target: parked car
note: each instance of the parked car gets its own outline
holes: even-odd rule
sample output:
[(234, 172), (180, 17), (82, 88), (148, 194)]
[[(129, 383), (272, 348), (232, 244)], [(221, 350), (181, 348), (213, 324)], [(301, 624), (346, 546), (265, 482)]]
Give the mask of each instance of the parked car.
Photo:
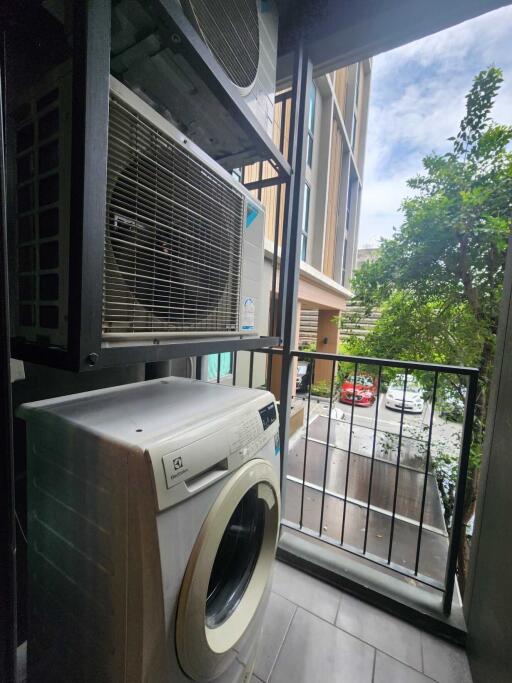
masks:
[(341, 403), (354, 404), (359, 406), (370, 407), (375, 403), (378, 395), (378, 388), (377, 383), (374, 377), (367, 373), (358, 373), (356, 377), (352, 374), (346, 376), (341, 386), (340, 399)]
[(304, 393), (309, 391), (309, 387), (311, 382), (311, 363), (304, 361), (299, 361), (297, 366), (296, 383), (296, 393)]
[(422, 413), (424, 408), (423, 388), (414, 378), (409, 376), (407, 379), (406, 393), (404, 398), (404, 391), (405, 375), (398, 375), (390, 384), (386, 393), (385, 402), (386, 409), (401, 410), (412, 413)]

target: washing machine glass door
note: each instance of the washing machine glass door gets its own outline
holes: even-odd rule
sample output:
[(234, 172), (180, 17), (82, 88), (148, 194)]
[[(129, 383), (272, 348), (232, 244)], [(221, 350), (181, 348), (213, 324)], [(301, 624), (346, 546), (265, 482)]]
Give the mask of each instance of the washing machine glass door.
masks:
[(263, 597), (269, 578), (276, 547), (280, 516), (279, 483), (276, 473), (268, 462), (258, 459), (251, 461), (231, 475), (212, 507), (202, 527), (188, 563), (179, 597), (176, 626), (176, 644), (179, 661), (186, 674), (196, 681), (213, 680), (229, 667), (235, 655), (235, 648), (254, 618)]

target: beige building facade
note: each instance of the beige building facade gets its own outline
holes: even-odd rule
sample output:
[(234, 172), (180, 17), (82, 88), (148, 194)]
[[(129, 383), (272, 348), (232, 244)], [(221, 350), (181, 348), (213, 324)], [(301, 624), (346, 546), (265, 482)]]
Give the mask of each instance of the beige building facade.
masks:
[[(338, 346), (338, 328), (333, 319), (343, 310), (351, 296), (349, 285), (354, 266), (357, 248), (371, 75), (371, 60), (366, 60), (313, 79), (309, 97), (307, 117), (306, 169), (304, 193), (304, 219), (302, 225), (297, 227), (301, 234), (301, 258), (296, 326), (296, 340), (298, 345), (302, 311), (307, 317), (307, 311), (317, 311), (316, 348), (319, 352), (336, 353)], [(284, 219), (284, 185), (276, 185), (252, 191), (266, 207), (265, 273), (269, 294), (269, 307), (274, 278), (272, 262), (276, 246), (279, 253), (281, 231)], [(287, 90), (276, 97), (273, 138), (287, 156), (292, 98)], [(272, 177), (273, 170), (266, 162), (243, 168), (242, 182), (249, 183)], [(315, 371), (315, 381), (330, 379), (330, 363), (318, 362)], [(272, 372), (272, 390), (279, 394), (279, 372)], [(279, 279), (278, 272), (274, 284), (278, 288)]]

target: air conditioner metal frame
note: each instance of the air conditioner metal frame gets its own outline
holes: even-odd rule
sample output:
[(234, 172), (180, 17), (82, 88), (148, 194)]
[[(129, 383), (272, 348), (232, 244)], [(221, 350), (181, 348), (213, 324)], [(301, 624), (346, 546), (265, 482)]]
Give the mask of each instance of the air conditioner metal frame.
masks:
[[(102, 311), (106, 202), (108, 131), (108, 107), (110, 87), (110, 4), (99, 0), (74, 3), (71, 162), (71, 192), (70, 221), (69, 266), (68, 343), (66, 349), (49, 347), (14, 338), (11, 342), (12, 357), (72, 371), (86, 371), (103, 367), (167, 360), (173, 358), (269, 347), (279, 343), (279, 337), (242, 337), (226, 339), (218, 336), (191, 340), (169, 339), (143, 345), (131, 341), (109, 347), (102, 343)], [(254, 118), (247, 106), (234, 90), (199, 37), (192, 35), (193, 30), (179, 24), (175, 30), (183, 30), (183, 37), (198, 60), (207, 60), (203, 67), (217, 82), (217, 92), (233, 114), (239, 117), (254, 138), (260, 158), (272, 158), (282, 173), (288, 177), (290, 167)], [(170, 13), (166, 21), (173, 21)]]

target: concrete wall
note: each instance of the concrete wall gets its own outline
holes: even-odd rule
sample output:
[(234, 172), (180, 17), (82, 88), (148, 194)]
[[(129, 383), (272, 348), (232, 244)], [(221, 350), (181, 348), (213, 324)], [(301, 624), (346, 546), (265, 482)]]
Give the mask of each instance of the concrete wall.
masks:
[(465, 598), (466, 616), (468, 627), (468, 652), (474, 683), (509, 683), (512, 679), (512, 437), (512, 239), (509, 245), (508, 260), (491, 392), (475, 530), (472, 546), (473, 551), (469, 582)]

